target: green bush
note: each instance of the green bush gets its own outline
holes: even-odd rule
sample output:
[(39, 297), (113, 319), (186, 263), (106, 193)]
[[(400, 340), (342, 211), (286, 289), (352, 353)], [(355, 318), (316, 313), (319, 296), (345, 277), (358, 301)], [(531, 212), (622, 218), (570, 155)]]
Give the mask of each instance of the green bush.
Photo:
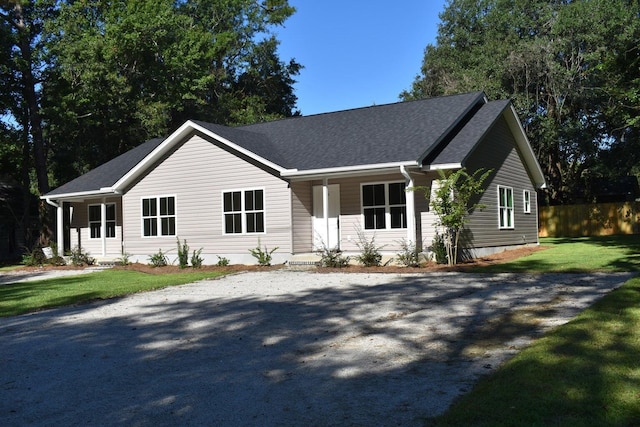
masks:
[(220, 267), (224, 267), (230, 265), (230, 261), (228, 258), (224, 257), (216, 256), (218, 257), (218, 261), (216, 265)]
[(177, 238), (178, 261), (178, 262), (179, 268), (183, 269), (187, 267), (188, 267), (189, 247), (187, 243), (186, 238), (181, 245), (180, 240), (181, 239)]
[(382, 257), (380, 250), (385, 246), (376, 246), (375, 241), (375, 235), (371, 237), (371, 240), (367, 239), (363, 232), (358, 232), (358, 241), (355, 243), (360, 250), (360, 254), (355, 257), (357, 261), (366, 267), (380, 266)]
[(91, 257), (88, 252), (84, 251), (81, 246), (75, 246), (70, 252), (70, 257), (71, 263), (75, 266), (83, 266), (87, 265), (87, 266), (95, 264), (95, 258)]
[(256, 258), (260, 266), (267, 266), (271, 265), (272, 255), (279, 247), (275, 247), (275, 248), (269, 251), (265, 244), (264, 251), (261, 247), (260, 240), (258, 240), (258, 244), (256, 248), (253, 249), (249, 249), (249, 251), (252, 255), (252, 256)]
[(29, 251), (27, 250), (23, 255), (22, 259), (22, 263), (26, 266), (40, 266), (44, 265), (47, 261), (47, 259), (43, 252), (41, 248), (36, 247)]
[(168, 259), (165, 253), (160, 249), (158, 250), (160, 251), (149, 256), (149, 264), (154, 267), (160, 267), (167, 266), (168, 264)]
[(322, 249), (318, 251), (321, 257), (320, 264), (321, 267), (338, 268), (348, 267), (350, 258), (342, 255), (342, 251), (337, 248), (328, 249), (324, 243)]
[(421, 249), (413, 242), (408, 241), (405, 239), (400, 240), (401, 251), (395, 255), (400, 264), (406, 267), (420, 267), (420, 259)]
[(197, 250), (193, 250), (191, 258), (191, 264), (193, 268), (201, 268), (204, 260), (201, 255), (203, 248), (201, 248)]
[(435, 257), (436, 263), (441, 264), (447, 264), (448, 262), (447, 254), (447, 250), (443, 235), (436, 233), (436, 234), (432, 243), (431, 250)]

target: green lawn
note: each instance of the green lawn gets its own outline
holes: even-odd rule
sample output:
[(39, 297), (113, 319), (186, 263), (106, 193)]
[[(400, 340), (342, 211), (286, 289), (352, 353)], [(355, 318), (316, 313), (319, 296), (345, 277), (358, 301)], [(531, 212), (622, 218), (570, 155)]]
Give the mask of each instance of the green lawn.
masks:
[(225, 273), (206, 271), (198, 271), (170, 274), (149, 274), (135, 271), (117, 270), (107, 270), (99, 272), (73, 276), (68, 276), (46, 280), (0, 285), (0, 317), (12, 316), (42, 309), (80, 303), (92, 300), (110, 298), (175, 285), (185, 284), (199, 280), (220, 276)]
[[(566, 324), (545, 335), (504, 365), (494, 374), (484, 378), (468, 393), (455, 402), (444, 415), (429, 421), (427, 425), (436, 426), (640, 426), (640, 277), (635, 277)], [(640, 271), (640, 236), (617, 236), (604, 238), (556, 239), (543, 239), (542, 244), (552, 246), (549, 250), (541, 251), (509, 263), (492, 267), (482, 271), (533, 272), (562, 271)]]
[(600, 271), (604, 272), (623, 271), (640, 271), (640, 235), (632, 235), (628, 236), (615, 236), (584, 238), (546, 238), (540, 239), (541, 245), (550, 248), (507, 263), (474, 269), (478, 272), (587, 272)]

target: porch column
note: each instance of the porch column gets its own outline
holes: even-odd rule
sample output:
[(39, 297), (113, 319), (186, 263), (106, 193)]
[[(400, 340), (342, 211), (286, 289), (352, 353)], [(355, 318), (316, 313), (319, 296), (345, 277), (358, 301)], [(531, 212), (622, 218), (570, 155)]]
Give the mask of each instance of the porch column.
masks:
[(101, 241), (102, 257), (106, 256), (106, 200), (104, 197), (101, 202), (101, 216), (100, 231)]
[[(417, 241), (416, 234), (415, 203), (415, 191), (406, 191), (406, 203), (407, 225), (407, 243), (414, 243)], [(406, 183), (405, 184), (407, 189), (414, 187), (414, 181), (413, 179), (404, 166), (400, 167), (402, 173), (406, 179)]]
[(328, 216), (329, 214), (329, 200), (328, 179), (324, 177), (323, 182), (323, 192), (322, 196), (323, 202), (323, 219), (324, 223), (325, 235), (327, 240), (326, 244), (327, 248), (332, 248), (331, 244), (329, 241), (330, 237)]
[(61, 200), (56, 208), (56, 242), (58, 250), (57, 255), (62, 256), (64, 255), (64, 218), (63, 203)]

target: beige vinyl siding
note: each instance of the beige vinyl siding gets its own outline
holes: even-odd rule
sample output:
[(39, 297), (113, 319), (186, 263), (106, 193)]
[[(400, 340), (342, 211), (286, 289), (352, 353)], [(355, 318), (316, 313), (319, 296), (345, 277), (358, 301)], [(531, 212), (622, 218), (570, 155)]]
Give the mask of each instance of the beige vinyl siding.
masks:
[[(494, 172), (486, 182), (487, 188), (479, 201), (487, 207), (482, 211), (477, 211), (472, 214), (467, 228), (472, 239), (475, 248), (537, 243), (537, 197), (535, 189), (524, 165), (506, 121), (501, 117), (496, 123), (474, 152), (467, 164), (468, 170), (473, 171), (480, 167), (495, 169)], [(498, 186), (509, 187), (513, 189), (514, 214), (514, 229), (499, 229), (498, 196)], [(529, 190), (531, 198), (531, 213), (524, 213), (523, 190)]]
[[(400, 248), (398, 242), (407, 237), (407, 229), (364, 230), (362, 211), (361, 192), (361, 184), (388, 182), (406, 182), (405, 178), (399, 173), (393, 174), (348, 178), (330, 179), (329, 184), (340, 184), (340, 200), (341, 212), (339, 220), (340, 222), (340, 248), (344, 251), (359, 251), (356, 244), (358, 241), (358, 233), (362, 232), (366, 239), (370, 239), (374, 237), (376, 245), (380, 246), (384, 246), (383, 251), (396, 251)], [(318, 181), (313, 185), (322, 185), (322, 182)]]
[(313, 248), (313, 227), (312, 220), (313, 210), (312, 189), (311, 182), (291, 182), (292, 219), (293, 227), (292, 233), (293, 245), (293, 253), (304, 253), (311, 252)]
[[(98, 257), (102, 256), (102, 239), (94, 239), (90, 238), (90, 234), (88, 212), (90, 205), (100, 205), (103, 199), (89, 199), (82, 202), (74, 202), (70, 204), (73, 210), (70, 225), (70, 248), (80, 247), (94, 257)], [(116, 231), (115, 238), (106, 238), (106, 256), (120, 256), (122, 252), (122, 206), (120, 198), (107, 198), (105, 203), (109, 204), (114, 203), (116, 210)]]
[[(246, 257), (250, 248), (255, 248), (259, 240), (269, 248), (279, 246), (278, 253), (291, 254), (291, 199), (288, 183), (199, 136), (195, 135), (179, 146), (132, 187), (123, 197), (123, 210), (125, 221), (125, 251), (134, 254), (152, 254), (161, 249), (176, 254), (176, 238), (185, 239), (192, 249), (203, 248), (203, 255), (208, 255), (207, 262), (215, 260), (214, 255), (238, 254)], [(224, 234), (222, 192), (250, 190), (264, 189), (265, 233)], [(176, 209), (176, 236), (142, 237), (141, 199), (159, 196), (174, 196)]]

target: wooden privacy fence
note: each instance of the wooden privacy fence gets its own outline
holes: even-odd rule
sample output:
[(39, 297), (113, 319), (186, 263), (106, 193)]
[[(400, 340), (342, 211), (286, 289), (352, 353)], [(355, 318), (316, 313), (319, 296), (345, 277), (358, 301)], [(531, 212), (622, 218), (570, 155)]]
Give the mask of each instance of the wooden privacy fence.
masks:
[(579, 205), (549, 206), (539, 207), (539, 237), (568, 237), (591, 236), (601, 236), (621, 234), (640, 234), (640, 202), (628, 202), (626, 203), (612, 203)]

